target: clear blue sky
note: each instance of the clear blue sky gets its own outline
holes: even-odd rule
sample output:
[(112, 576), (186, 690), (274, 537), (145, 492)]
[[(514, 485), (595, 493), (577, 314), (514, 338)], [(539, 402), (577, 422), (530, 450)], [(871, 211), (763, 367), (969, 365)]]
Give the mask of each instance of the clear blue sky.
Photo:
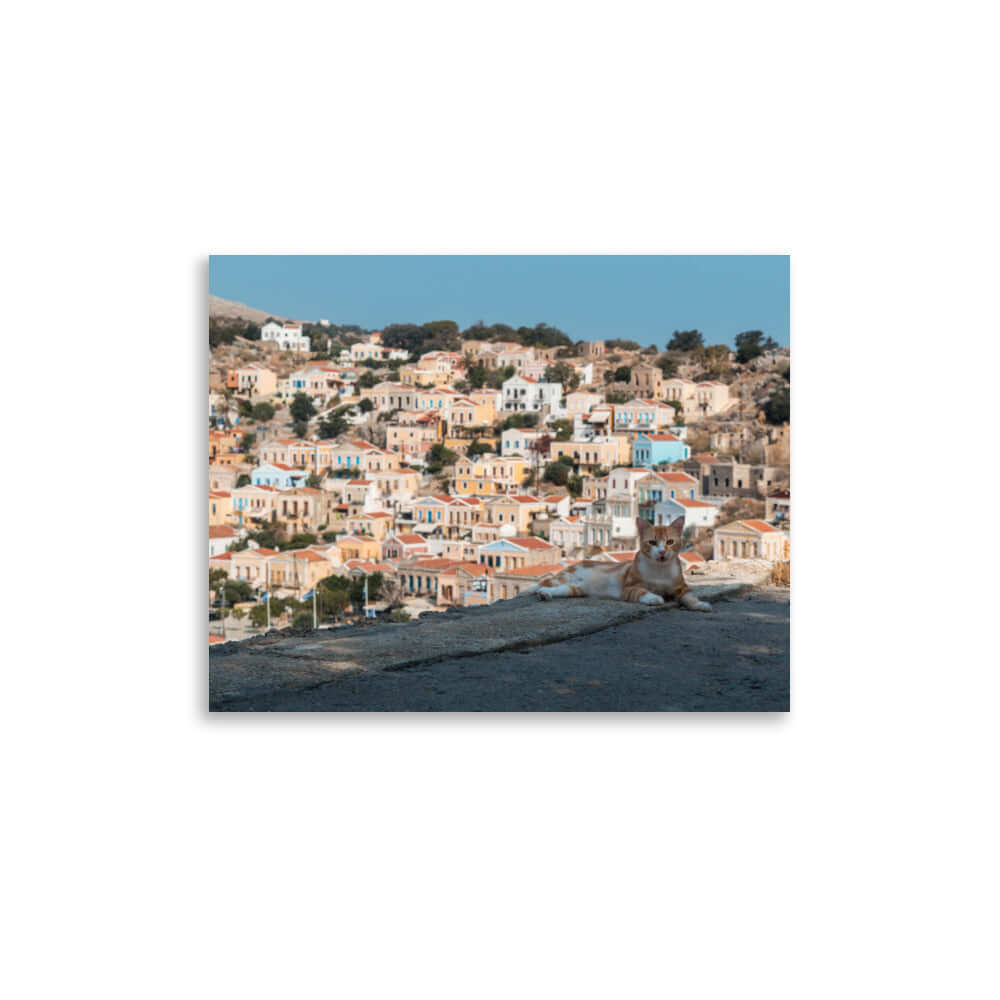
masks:
[(782, 345), (789, 344), (789, 256), (753, 255), (393, 255), (389, 256), (217, 255), (210, 258), (210, 293), (300, 321), (328, 320), (377, 330), (392, 323), (419, 323), (450, 318), (464, 328), (477, 321), (530, 327), (542, 321), (563, 330), (574, 340), (623, 338), (663, 348), (674, 330), (700, 329), (707, 343), (731, 343), (738, 332), (759, 329)]

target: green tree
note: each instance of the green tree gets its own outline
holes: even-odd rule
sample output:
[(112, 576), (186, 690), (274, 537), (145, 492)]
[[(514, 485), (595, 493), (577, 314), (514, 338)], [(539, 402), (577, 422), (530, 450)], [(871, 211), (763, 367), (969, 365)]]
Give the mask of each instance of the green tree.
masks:
[(571, 466), (561, 461), (547, 463), (545, 467), (543, 478), (547, 481), (563, 487), (568, 484), (571, 472)]
[(505, 418), (501, 424), (500, 429), (501, 432), (513, 428), (533, 428), (537, 425), (538, 417), (538, 413), (514, 413)]
[(326, 588), (317, 592), (317, 608), (318, 614), (327, 614), (337, 618), (351, 603), (350, 597), (346, 590)]
[(790, 420), (790, 391), (788, 385), (775, 390), (766, 402), (763, 408), (766, 421), (770, 424), (779, 425)]
[(313, 625), (313, 615), (311, 611), (307, 610), (303, 610), (297, 612), (294, 616), (292, 622), (292, 627), (296, 629), (311, 629)]
[(471, 458), (478, 455), (490, 453), (492, 449), (489, 445), (476, 438), (468, 445), (466, 452), (466, 456)]
[(259, 603), (249, 610), (249, 618), (252, 625), (258, 628), (264, 627), (267, 623), (267, 619), (268, 613), (266, 603)]
[(405, 608), (399, 608), (392, 611), (390, 615), (390, 621), (397, 623), (403, 623), (411, 620), (411, 615)]
[(727, 345), (712, 345), (697, 352), (697, 359), (712, 375), (717, 376), (725, 374), (730, 369), (729, 358), (730, 351)]
[(235, 486), (237, 488), (251, 484), (251, 477), (245, 473), (241, 473), (238, 477)]
[(368, 389), (372, 388), (377, 384), (378, 380), (372, 372), (368, 371), (363, 373), (357, 380), (357, 386), (362, 389)]
[(631, 367), (627, 366), (619, 366), (614, 373), (614, 382), (629, 382), (631, 377)]
[(314, 471), (308, 475), (305, 485), (310, 488), (317, 489), (321, 488), (321, 477)]
[(779, 345), (770, 337), (766, 338), (762, 331), (755, 330), (742, 332), (735, 337), (736, 357), (737, 363), (744, 364), (763, 354), (765, 350), (773, 350)]
[(345, 410), (350, 407), (343, 407), (328, 413), (320, 420), (318, 427), (319, 437), (323, 439), (335, 438), (346, 432), (349, 426), (345, 416)]
[(581, 376), (577, 371), (564, 362), (556, 362), (555, 364), (551, 364), (546, 368), (543, 378), (546, 383), (560, 383), (566, 392), (572, 392), (580, 385)]
[(573, 431), (573, 422), (565, 418), (554, 420), (552, 426), (556, 432), (555, 439), (558, 443), (571, 440)]
[(223, 588), (225, 603), (230, 606), (237, 603), (252, 600), (252, 589), (250, 583), (244, 580), (237, 580), (229, 579), (224, 583)]
[(369, 398), (363, 398), (358, 405), (359, 410), (363, 413), (366, 414), (370, 412), (375, 408), (373, 401)]
[(567, 484), (570, 494), (574, 497), (578, 497), (582, 495), (583, 491), (583, 481), (580, 475), (573, 474), (569, 476)]
[(265, 423), (269, 421), (274, 417), (275, 409), (273, 405), (268, 402), (261, 402), (254, 405), (252, 409), (252, 418), (258, 422)]
[(306, 422), (316, 414), (315, 407), (311, 398), (303, 392), (296, 393), (289, 408), (291, 415), (296, 422)]
[(295, 437), (300, 439), (305, 438), (308, 431), (308, 425), (307, 421), (300, 421), (296, 420), (293, 425), (293, 429)]
[(671, 378), (676, 376), (678, 371), (678, 366), (675, 360), (664, 354), (659, 357), (655, 362), (656, 366), (660, 368), (663, 374), (664, 378)]
[(252, 418), (253, 407), (249, 400), (241, 398), (237, 398), (237, 407), (240, 417), (243, 419)]
[(456, 453), (445, 447), (441, 442), (437, 442), (429, 448), (426, 456), (425, 465), (426, 471), (432, 474), (436, 474), (447, 465), (453, 464), (459, 457)]
[(279, 548), (283, 550), (298, 549), (305, 548), (311, 545), (317, 544), (318, 540), (317, 535), (307, 532), (294, 534), (289, 540), (280, 543)]
[(667, 346), (667, 351), (691, 351), (703, 347), (703, 336), (698, 330), (690, 330), (688, 331), (675, 331)]
[(209, 590), (217, 590), (223, 580), (227, 579), (228, 575), (227, 571), (223, 569), (217, 569), (209, 568)]
[(642, 346), (633, 340), (615, 339), (605, 341), (605, 346), (607, 350), (640, 351)]
[(624, 390), (610, 390), (605, 392), (605, 402), (612, 404), (619, 404), (627, 402), (634, 398), (634, 394), (632, 391), (623, 389)]

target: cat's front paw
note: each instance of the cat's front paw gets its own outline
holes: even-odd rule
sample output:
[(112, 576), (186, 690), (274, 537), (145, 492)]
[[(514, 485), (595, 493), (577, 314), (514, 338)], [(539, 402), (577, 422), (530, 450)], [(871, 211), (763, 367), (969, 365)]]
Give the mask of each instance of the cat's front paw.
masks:
[(699, 601), (691, 606), (692, 610), (703, 612), (711, 612), (713, 606), (707, 602)]
[(650, 592), (643, 595), (638, 602), (646, 605), (662, 605), (665, 603), (663, 598), (655, 593)]
[(550, 600), (552, 596), (550, 589), (546, 588), (540, 588), (537, 592), (538, 599), (543, 601)]

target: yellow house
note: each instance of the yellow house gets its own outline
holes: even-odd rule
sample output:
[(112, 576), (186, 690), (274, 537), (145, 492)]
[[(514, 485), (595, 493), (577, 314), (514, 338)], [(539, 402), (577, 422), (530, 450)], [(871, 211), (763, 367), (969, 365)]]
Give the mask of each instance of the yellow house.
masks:
[(208, 497), (209, 516), (208, 521), (209, 526), (218, 526), (230, 524), (233, 507), (232, 497), (230, 491), (216, 490), (210, 490)]
[(257, 363), (251, 363), (229, 371), (227, 377), (227, 386), (240, 392), (246, 392), (252, 395), (267, 396), (273, 395), (277, 388), (277, 375), (268, 368)]
[(277, 550), (260, 547), (230, 553), (230, 561), (229, 574), (231, 578), (247, 581), (255, 587), (264, 588), (267, 584), (269, 577), (268, 563), (270, 558), (279, 554)]
[(395, 498), (415, 495), (421, 484), (421, 474), (409, 468), (399, 468), (394, 470), (380, 471), (374, 471), (367, 473), (367, 479), (375, 483), (377, 493), (381, 496), (387, 498)]
[(485, 398), (479, 397), (474, 399), (470, 396), (464, 396), (453, 400), (450, 405), (449, 420), (449, 433), (454, 433), (456, 428), (484, 427), (493, 423), (496, 419), (495, 401), (489, 397)]
[(715, 529), (713, 539), (713, 558), (717, 560), (744, 558), (757, 558), (776, 562), (789, 560), (789, 539), (784, 533), (763, 521), (751, 520), (735, 521)]
[(531, 521), (534, 516), (547, 510), (546, 503), (538, 497), (518, 494), (512, 494), (486, 501), (484, 519), (488, 524), (505, 525), (514, 525), (517, 535), (526, 535)]
[(387, 438), (386, 443), (387, 449), (399, 454), (408, 459), (421, 458), (439, 438), (439, 421), (432, 419), (428, 419), (422, 423), (402, 425), (393, 424), (386, 427)]
[(334, 544), (339, 552), (341, 562), (346, 562), (350, 560), (379, 560), (381, 547), (379, 541), (373, 537), (366, 537), (349, 535), (337, 540)]
[(316, 533), (320, 526), (327, 523), (326, 498), (322, 490), (306, 487), (299, 487), (280, 492), (274, 499), (274, 509), (277, 519), (286, 523), (290, 534), (304, 532)]
[(415, 404), (416, 392), (412, 385), (396, 382), (386, 381), (377, 384), (370, 388), (361, 388), (360, 393), (361, 399), (370, 398), (377, 411), (386, 412), (402, 409), (412, 409)]
[(444, 510), (445, 515), (443, 533), (446, 538), (460, 538), (470, 533), (472, 529), (482, 518), (482, 503), (476, 496), (453, 497)]
[[(346, 523), (348, 532), (352, 535), (359, 536), (369, 536), (380, 542), (390, 534), (393, 526), (393, 516), (386, 512), (380, 512), (362, 513), (348, 518)], [(381, 552), (379, 547), (379, 557)]]
[(446, 370), (439, 370), (421, 367), (417, 364), (401, 366), (398, 373), (401, 382), (410, 387), (421, 386), (448, 386), (454, 378), (454, 372)]
[(465, 457), (457, 461), (453, 485), (453, 492), (458, 495), (481, 495), (486, 496), (504, 494), (521, 486), (529, 470), (528, 460), (519, 456), (502, 458), (497, 456), (478, 456), (472, 459)]
[(582, 472), (590, 472), (597, 468), (609, 469), (631, 462), (631, 448), (628, 438), (623, 435), (613, 435), (607, 438), (588, 441), (578, 441), (574, 440), (562, 442), (554, 441), (550, 444), (550, 461), (556, 461), (563, 456), (569, 456)]
[(330, 575), (333, 567), (330, 561), (319, 553), (309, 548), (297, 550), (290, 550), (273, 555), (269, 561), (268, 577), (273, 591), (290, 591), (298, 599), (321, 580)]

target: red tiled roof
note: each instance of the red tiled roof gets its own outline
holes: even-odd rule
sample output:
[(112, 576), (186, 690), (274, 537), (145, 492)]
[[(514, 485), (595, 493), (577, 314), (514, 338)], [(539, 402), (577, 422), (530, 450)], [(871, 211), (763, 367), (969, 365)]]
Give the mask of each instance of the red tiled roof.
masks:
[(775, 532), (778, 530), (763, 521), (753, 519), (755, 520), (745, 520), (742, 523), (755, 530), (762, 532)]
[(303, 550), (293, 550), (290, 554), (295, 558), (299, 558), (314, 562), (319, 561), (326, 561), (323, 556), (316, 552), (309, 549), (305, 549)]
[(423, 569), (447, 569), (459, 565), (461, 561), (451, 559), (436, 557), (419, 559), (414, 562)]
[(209, 490), (209, 498), (227, 498), (231, 496), (230, 492), (226, 491), (216, 490)]
[(209, 538), (229, 538), (234, 537), (238, 534), (235, 529), (228, 526), (223, 525), (221, 526), (209, 526)]
[(461, 570), (472, 576), (480, 576), (489, 575), (488, 569), (485, 565), (472, 562), (462, 562), (455, 566), (456, 571)]
[(685, 473), (675, 472), (656, 472), (655, 475), (667, 482), (674, 482), (697, 483), (696, 478)]
[(673, 435), (668, 433), (647, 433), (645, 436), (652, 441), (658, 441), (675, 442), (680, 443), (680, 439)]
[(686, 498), (671, 498), (672, 502), (676, 503), (689, 508), (704, 508), (713, 507), (714, 505), (702, 501)]
[(523, 548), (532, 549), (548, 549), (555, 548), (550, 543), (541, 538), (525, 536), (518, 536), (506, 539), (506, 540)]
[(353, 479), (348, 481), (347, 485), (369, 485), (371, 481), (369, 480), (365, 480)]
[(396, 540), (406, 545), (425, 544), (425, 540), (421, 535), (414, 533), (405, 533), (394, 536)]
[(208, 638), (209, 645), (227, 641), (221, 636), (210, 634)]
[(706, 560), (699, 553), (692, 551), (681, 553), (679, 557), (687, 562), (696, 563), (704, 563)]
[(227, 552), (210, 557), (210, 562), (218, 560), (230, 560), (233, 554), (232, 552)]

